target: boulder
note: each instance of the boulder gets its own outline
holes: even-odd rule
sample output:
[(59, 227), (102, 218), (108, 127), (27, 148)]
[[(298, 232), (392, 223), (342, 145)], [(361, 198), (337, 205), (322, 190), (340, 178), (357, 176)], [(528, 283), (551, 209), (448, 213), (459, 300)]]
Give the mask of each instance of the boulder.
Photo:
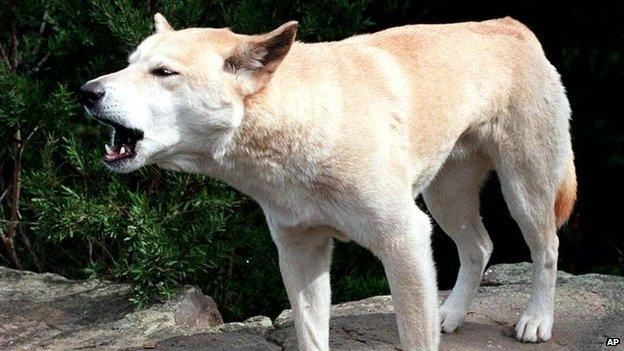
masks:
[(213, 331), (223, 322), (215, 302), (209, 297), (202, 294), (197, 288), (189, 286), (182, 288), (175, 298), (165, 303), (153, 305), (149, 308), (135, 312), (130, 302), (132, 291), (131, 285), (99, 281), (79, 281), (71, 280), (49, 273), (39, 274), (0, 267), (0, 350), (46, 350), (99, 349), (115, 350), (132, 346), (148, 346), (164, 338)]

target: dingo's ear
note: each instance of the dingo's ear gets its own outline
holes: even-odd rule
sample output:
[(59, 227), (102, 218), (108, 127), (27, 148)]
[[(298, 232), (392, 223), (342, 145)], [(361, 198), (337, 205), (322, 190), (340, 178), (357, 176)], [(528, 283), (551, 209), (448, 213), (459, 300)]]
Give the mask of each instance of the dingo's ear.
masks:
[(298, 27), (298, 22), (294, 21), (289, 21), (268, 34), (252, 37), (236, 47), (229, 57), (225, 59), (224, 66), (225, 70), (234, 74), (241, 78), (243, 85), (243, 92), (247, 95), (252, 94), (260, 90), (269, 80), (272, 74), (277, 68), (289, 51), (295, 38)]
[(155, 32), (157, 33), (161, 33), (173, 30), (171, 26), (162, 14), (158, 13), (157, 12), (154, 16), (155, 26)]

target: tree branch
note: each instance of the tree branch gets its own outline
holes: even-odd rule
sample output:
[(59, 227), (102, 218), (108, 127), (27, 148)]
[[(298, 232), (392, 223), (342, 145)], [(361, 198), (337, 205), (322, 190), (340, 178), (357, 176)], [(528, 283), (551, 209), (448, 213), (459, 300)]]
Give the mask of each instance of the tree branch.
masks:
[(23, 146), (25, 146), (36, 132), (40, 129), (41, 125), (42, 124), (37, 124), (25, 139), (23, 140), (22, 145)]
[(10, 187), (7, 187), (0, 197), (0, 203), (2, 202), (8, 193), (10, 189)]
[(35, 66), (29, 71), (32, 73), (37, 73), (47, 61), (50, 57), (51, 56), (50, 53), (46, 53), (41, 60), (39, 60)]
[(16, 234), (19, 223), (19, 205), (21, 189), (20, 187), (21, 175), (22, 142), (20, 129), (18, 128), (15, 133), (14, 138), (14, 162), (13, 173), (11, 181), (11, 192), (10, 215), (10, 221), (8, 229), (2, 238), (6, 250), (16, 268), (21, 269), (21, 263), (16, 253), (14, 238)]
[(3, 45), (1, 43), (0, 46), (0, 57), (7, 67), (9, 69), (11, 69), (11, 64), (9, 58)]
[(11, 1), (11, 10), (13, 14), (13, 19), (11, 25), (11, 40), (10, 55), (9, 57), (11, 65), (9, 67), (16, 71), (18, 65), (17, 54), (18, 41), (17, 34), (17, 5), (16, 1)]
[[(30, 73), (37, 73), (48, 60), (52, 54), (48, 51), (37, 63), (31, 70), (30, 68)], [(47, 20), (49, 17), (48, 10), (47, 10), (43, 13), (42, 17), (38, 32), (40, 37), (42, 37), (45, 31), (47, 24)], [(38, 52), (41, 46), (41, 40), (37, 45), (37, 50)]]
[(39, 29), (39, 33), (40, 37), (44, 32), (46, 28), (47, 23), (47, 19), (49, 15), (48, 12), (48, 10), (44, 11)]
[(157, 10), (157, 5), (154, 0), (147, 0), (147, 7), (148, 13), (152, 14), (156, 12)]
[(38, 256), (33, 248), (29, 239), (27, 235), (23, 231), (21, 226), (19, 226), (18, 229), (20, 236), (22, 240), (33, 260), (33, 262), (37, 268), (38, 272), (42, 272), (43, 268)]

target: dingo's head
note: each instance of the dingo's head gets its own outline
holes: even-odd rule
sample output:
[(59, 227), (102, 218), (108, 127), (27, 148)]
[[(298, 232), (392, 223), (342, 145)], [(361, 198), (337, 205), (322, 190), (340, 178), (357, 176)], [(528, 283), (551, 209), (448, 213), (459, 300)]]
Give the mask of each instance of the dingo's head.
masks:
[(129, 65), (123, 70), (99, 77), (84, 84), (80, 89), (85, 107), (95, 118), (113, 127), (112, 145), (106, 147), (104, 162), (112, 171), (129, 172), (147, 164), (165, 162), (172, 157), (199, 154), (212, 151), (219, 139), (229, 135), (241, 124), (244, 113), (244, 99), (261, 90), (288, 52), (296, 34), (297, 22), (288, 22), (266, 35), (248, 36), (235, 34), (227, 29), (190, 29), (174, 31), (162, 15), (156, 14), (155, 19), (156, 32), (142, 42), (129, 58)]

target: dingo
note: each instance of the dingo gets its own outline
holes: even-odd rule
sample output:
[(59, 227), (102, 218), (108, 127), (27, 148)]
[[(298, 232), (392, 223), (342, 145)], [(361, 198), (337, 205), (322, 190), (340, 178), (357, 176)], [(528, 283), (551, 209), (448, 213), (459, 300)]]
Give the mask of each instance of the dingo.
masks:
[[(383, 263), (391, 289), (402, 347), (408, 350), (437, 350), (440, 330), (451, 333), (463, 322), (493, 247), (479, 215), (479, 191), (486, 174), (493, 169), (498, 173), (504, 197), (530, 248), (534, 267), (533, 291), (527, 307), (515, 328), (518, 341), (539, 342), (551, 339), (558, 244), (556, 230), (569, 216), (576, 197), (576, 182), (569, 128), (570, 107), (558, 73), (546, 58), (536, 37), (528, 28), (511, 18), (444, 25), (416, 25), (393, 28), (336, 42), (308, 44), (294, 41), (298, 23), (290, 22), (265, 35), (238, 35), (227, 29), (188, 29), (175, 31), (160, 14), (155, 15), (156, 32), (137, 47), (125, 69), (88, 82), (80, 88), (88, 111), (96, 118), (115, 127), (111, 145), (106, 147), (105, 164), (115, 172), (129, 172), (149, 163), (170, 169), (218, 177), (255, 199), (263, 209), (278, 251), (281, 271), (292, 307), (299, 345), (302, 350), (327, 350), (330, 300), (329, 272), (333, 238), (353, 241), (372, 251)], [(435, 270), (430, 247), (430, 218), (415, 205), (414, 198), (421, 192), (435, 220), (457, 244), (461, 265), (455, 288), (438, 312)]]

